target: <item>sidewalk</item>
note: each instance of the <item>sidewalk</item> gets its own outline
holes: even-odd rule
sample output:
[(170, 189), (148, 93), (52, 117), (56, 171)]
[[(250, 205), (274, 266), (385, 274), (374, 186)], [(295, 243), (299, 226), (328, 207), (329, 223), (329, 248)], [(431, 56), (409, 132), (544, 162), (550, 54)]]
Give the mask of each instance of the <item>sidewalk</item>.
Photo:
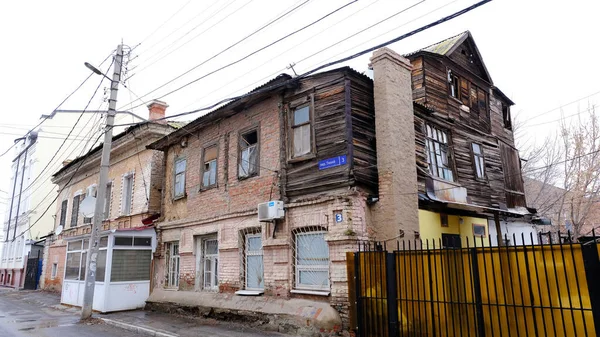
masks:
[[(264, 336), (273, 337), (280, 337), (291, 336), (279, 333), (260, 330), (247, 325), (237, 323), (218, 321), (212, 319), (194, 318), (186, 316), (166, 313), (137, 310), (105, 314), (94, 313), (93, 317), (103, 320), (107, 324), (142, 335), (164, 337), (185, 337), (189, 336), (202, 337), (260, 337)], [(32, 304), (41, 310), (58, 310), (69, 314), (75, 318), (80, 314), (80, 308), (60, 304), (60, 294), (41, 291), (17, 291), (5, 289), (0, 291), (0, 295)]]

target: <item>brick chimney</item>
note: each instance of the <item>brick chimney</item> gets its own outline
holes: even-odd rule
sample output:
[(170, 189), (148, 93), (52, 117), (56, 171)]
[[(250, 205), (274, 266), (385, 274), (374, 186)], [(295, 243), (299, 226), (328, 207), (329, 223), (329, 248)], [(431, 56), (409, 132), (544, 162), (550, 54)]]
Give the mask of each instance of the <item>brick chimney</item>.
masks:
[(379, 189), (379, 201), (373, 205), (373, 228), (376, 240), (407, 239), (415, 239), (415, 235), (419, 230), (417, 173), (416, 168), (414, 118), (411, 79), (411, 73), (412, 67), (410, 61), (388, 48), (383, 48), (374, 52), (370, 62), (374, 73), (374, 95), (376, 142)]
[(155, 121), (158, 123), (165, 124), (167, 123), (166, 119), (160, 119), (165, 117), (165, 113), (166, 109), (168, 106), (165, 102), (157, 100), (154, 100), (147, 106), (149, 110), (149, 120), (151, 121)]

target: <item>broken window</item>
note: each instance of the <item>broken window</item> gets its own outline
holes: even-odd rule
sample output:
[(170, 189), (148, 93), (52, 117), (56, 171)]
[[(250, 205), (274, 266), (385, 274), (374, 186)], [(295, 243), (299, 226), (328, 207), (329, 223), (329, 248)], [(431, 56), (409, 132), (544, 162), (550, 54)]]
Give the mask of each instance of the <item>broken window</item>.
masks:
[(312, 152), (312, 131), (310, 111), (310, 105), (304, 105), (306, 106), (299, 107), (294, 110), (292, 118), (292, 140), (293, 158), (301, 157)]
[(475, 171), (477, 179), (484, 179), (485, 177), (485, 162), (484, 158), (483, 151), (481, 144), (476, 143), (472, 143), (472, 150), (474, 166)]
[(213, 145), (205, 148), (204, 147), (203, 156), (202, 184), (202, 188), (208, 188), (216, 185), (217, 169), (217, 145)]
[(238, 178), (245, 178), (253, 176), (258, 174), (259, 153), (258, 142), (258, 130), (253, 130), (248, 132), (247, 132), (240, 135), (239, 143), (240, 153), (239, 157), (239, 161)]
[(502, 111), (504, 127), (505, 128), (512, 130), (512, 125), (510, 111), (510, 106), (506, 104), (503, 103), (502, 106)]
[(453, 173), (450, 164), (450, 154), (448, 148), (448, 137), (447, 132), (430, 125), (426, 125), (426, 138), (427, 158), (429, 166), (429, 171), (432, 176), (438, 177), (449, 181), (453, 181)]
[(175, 161), (174, 191), (173, 196), (176, 199), (185, 196), (185, 180), (186, 162), (186, 158), (180, 158)]
[(450, 96), (451, 96), (457, 99), (460, 99), (460, 96), (459, 77), (453, 74), (454, 73), (450, 70), (449, 69), (448, 74), (449, 92)]

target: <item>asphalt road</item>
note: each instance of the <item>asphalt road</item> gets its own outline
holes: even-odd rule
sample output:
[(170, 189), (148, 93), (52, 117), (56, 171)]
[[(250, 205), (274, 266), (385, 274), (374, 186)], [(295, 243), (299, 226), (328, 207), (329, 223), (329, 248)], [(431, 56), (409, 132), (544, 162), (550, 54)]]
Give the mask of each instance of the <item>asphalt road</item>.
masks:
[(39, 302), (27, 301), (18, 296), (13, 296), (10, 291), (0, 290), (0, 337), (7, 337), (100, 337), (98, 336), (107, 337), (137, 337), (142, 335), (102, 323), (90, 324), (79, 323), (79, 317), (70, 312), (58, 310)]

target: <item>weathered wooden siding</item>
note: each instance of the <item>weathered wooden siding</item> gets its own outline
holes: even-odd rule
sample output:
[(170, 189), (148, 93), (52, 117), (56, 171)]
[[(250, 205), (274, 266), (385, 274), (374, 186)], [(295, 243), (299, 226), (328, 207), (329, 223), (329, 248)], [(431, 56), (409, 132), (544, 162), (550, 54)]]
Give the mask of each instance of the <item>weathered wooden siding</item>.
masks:
[[(491, 129), (489, 110), (489, 106), (484, 110), (472, 109), (468, 107), (469, 103), (468, 99), (472, 94), (469, 88), (469, 82), (482, 89), (489, 95), (490, 91), (490, 84), (484, 82), (455, 65), (451, 64), (447, 59), (430, 56), (423, 58), (426, 90), (424, 104), (435, 111), (446, 114), (450, 117), (458, 120), (462, 123), (470, 126), (484, 132), (489, 133)], [(462, 101), (450, 96), (447, 77), (447, 70), (450, 69), (461, 78), (460, 88), (463, 99)], [(476, 92), (474, 98), (478, 98)]]
[(497, 97), (492, 94), (490, 97), (490, 114), (492, 130), (492, 134), (497, 137), (504, 142), (508, 144), (514, 144), (514, 140), (513, 131), (504, 127), (503, 115), (502, 110), (502, 99)]
[[(498, 207), (506, 202), (504, 192), (504, 179), (500, 154), (497, 142), (491, 135), (480, 132), (460, 123), (456, 123), (442, 114), (430, 112), (423, 108), (415, 108), (415, 121), (417, 160), (420, 192), (425, 192), (425, 180), (428, 175), (428, 169), (426, 155), (425, 135), (424, 128), (426, 123), (448, 131), (448, 135), (450, 139), (450, 147), (451, 161), (455, 178), (455, 182), (466, 188), (470, 202), (478, 205), (490, 207)], [(485, 158), (485, 167), (486, 179), (476, 179), (471, 146), (473, 142), (482, 144)]]
[[(290, 132), (289, 119), (294, 108), (310, 100), (312, 94), (314, 98), (314, 135), (316, 143), (316, 154), (313, 158), (302, 160), (290, 159), (290, 150), (289, 146), (285, 149), (288, 151), (286, 169), (286, 194), (291, 197), (324, 191), (339, 187), (351, 185), (349, 164), (323, 170), (319, 170), (318, 163), (322, 160), (342, 155), (348, 156), (347, 125), (345, 115), (345, 72), (329, 72), (300, 80), (298, 87), (291, 92), (287, 93), (284, 99), (286, 108), (285, 119), (289, 140)], [(349, 162), (352, 158), (347, 158)]]
[(481, 60), (479, 60), (474, 48), (468, 40), (466, 40), (452, 52), (449, 56), (450, 59), (455, 62), (463, 68), (474, 74), (480, 78), (489, 81), (489, 80), (482, 64), (481, 65)]
[(501, 142), (500, 145), (502, 159), (502, 163), (504, 167), (504, 177), (506, 194), (507, 204), (508, 207), (513, 207), (520, 206), (525, 207), (526, 205), (525, 201), (524, 186), (521, 170), (519, 155), (517, 150), (510, 145)]
[(351, 130), (353, 150), (353, 169), (352, 174), (357, 184), (364, 186), (371, 192), (376, 193), (378, 184), (375, 121), (373, 91), (373, 82), (369, 79), (362, 77), (349, 75), (350, 88), (351, 120)]
[(423, 57), (418, 57), (411, 61), (412, 67), (413, 67), (411, 75), (412, 75), (412, 83), (413, 99), (415, 102), (422, 103), (424, 102), (426, 96), (425, 75), (423, 64)]

